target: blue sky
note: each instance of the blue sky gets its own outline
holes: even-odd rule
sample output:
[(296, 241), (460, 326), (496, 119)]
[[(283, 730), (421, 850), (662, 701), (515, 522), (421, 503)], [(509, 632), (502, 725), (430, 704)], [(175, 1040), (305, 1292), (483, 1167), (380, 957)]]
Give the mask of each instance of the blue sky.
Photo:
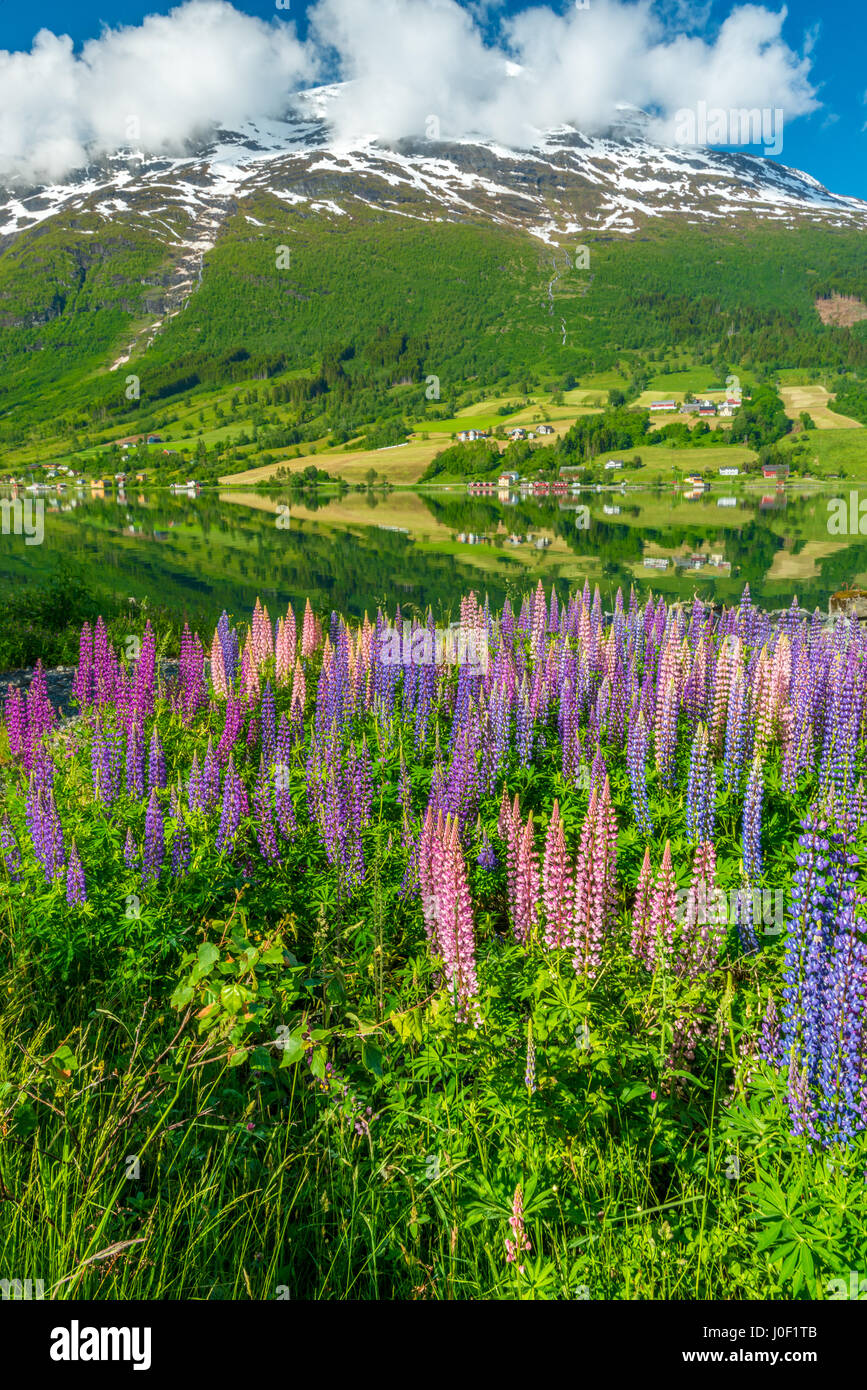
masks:
[[(807, 170), (834, 191), (867, 198), (867, 162), (866, 155), (867, 27), (858, 10), (837, 0), (827, 0), (820, 10), (802, 0), (790, 0), (781, 34), (787, 45), (800, 54), (809, 53), (809, 80), (821, 104), (818, 110), (791, 120), (787, 111), (782, 162)], [(39, 28), (70, 35), (76, 46), (99, 35), (104, 25), (139, 25), (147, 14), (168, 13), (174, 6), (155, 0), (78, 0), (73, 8), (62, 0), (43, 0), (31, 11), (11, 0), (0, 0), (0, 49), (28, 51)], [(655, 8), (673, 30), (683, 29), (676, 16), (686, 14), (691, 33), (711, 41), (736, 6), (713, 0), (704, 6), (683, 0), (659, 0)], [(289, 21), (297, 25), (299, 38), (307, 37), (306, 14), (311, 5), (302, 0), (292, 0), (289, 9), (277, 8), (276, 0), (237, 0), (234, 8), (266, 20)], [(495, 39), (500, 23), (518, 11), (534, 11), (531, 1), (476, 0), (465, 5), (490, 39)], [(560, 14), (568, 10), (572, 0), (551, 0), (549, 8)], [(781, 7), (768, 5), (775, 13)]]

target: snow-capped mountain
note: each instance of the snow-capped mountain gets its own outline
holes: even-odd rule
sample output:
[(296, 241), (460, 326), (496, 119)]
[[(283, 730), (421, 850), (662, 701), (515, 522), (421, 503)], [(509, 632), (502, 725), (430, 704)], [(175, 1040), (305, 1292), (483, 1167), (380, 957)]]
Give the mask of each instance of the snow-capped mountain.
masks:
[[(287, 221), (301, 219), (344, 230), (375, 222), (418, 229), (424, 223), (495, 229), (543, 250), (554, 271), (545, 298), (553, 315), (552, 292), (575, 247), (594, 240), (642, 241), (673, 226), (696, 229), (769, 226), (857, 231), (867, 228), (867, 202), (831, 193), (809, 175), (758, 156), (653, 143), (648, 118), (634, 107), (622, 107), (608, 132), (590, 136), (568, 127), (540, 133), (531, 148), (515, 149), (479, 138), (403, 140), (389, 145), (371, 135), (343, 143), (336, 138), (328, 110), (339, 88), (325, 86), (300, 95), (284, 120), (250, 121), (237, 129), (212, 132), (181, 154), (168, 156), (127, 149), (89, 165), (63, 185), (0, 190), (0, 270), (6, 261), (7, 289), (0, 288), (0, 327), (37, 333), (74, 303), (77, 311), (108, 303), (136, 322), (113, 347), (106, 365), (115, 370), (146, 347), (186, 305), (208, 271), (207, 255), (221, 239), (256, 234), (279, 241)], [(58, 269), (48, 274), (38, 244), (55, 227), (62, 252)], [(27, 257), (34, 292), (17, 293), (19, 252)], [(81, 285), (92, 282), (94, 265), (105, 268), (96, 297), (80, 294)], [(132, 257), (138, 245), (150, 260), (138, 274)], [(568, 342), (565, 321), (557, 319), (562, 346)]]
[(333, 87), (303, 93), (286, 120), (250, 121), (236, 131), (222, 130), (178, 158), (153, 157), (142, 151), (124, 151), (84, 170), (67, 183), (26, 190), (0, 190), (0, 237), (10, 237), (61, 212), (95, 211), (108, 221), (125, 215), (167, 220), (170, 236), (180, 223), (202, 234), (194, 239), (199, 247), (209, 243), (227, 207), (261, 191), (332, 216), (342, 216), (366, 206), (397, 217), (447, 220), (480, 217), (525, 231), (555, 246), (580, 232), (609, 230), (628, 235), (650, 221), (671, 217), (691, 222), (767, 219), (778, 223), (811, 221), (840, 226), (867, 226), (867, 202), (831, 193), (808, 174), (754, 155), (653, 144), (645, 135), (646, 118), (633, 108), (622, 108), (617, 124), (604, 135), (586, 136), (568, 126), (540, 134), (533, 147), (519, 150), (484, 141), (402, 140), (390, 148), (371, 135), (342, 148), (334, 139), (326, 117)]

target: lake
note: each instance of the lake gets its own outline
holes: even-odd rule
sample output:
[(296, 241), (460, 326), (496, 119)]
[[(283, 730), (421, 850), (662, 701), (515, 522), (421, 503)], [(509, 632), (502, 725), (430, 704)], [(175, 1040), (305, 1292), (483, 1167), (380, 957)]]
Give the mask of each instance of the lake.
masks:
[(59, 558), (79, 564), (100, 593), (149, 599), (209, 629), (222, 609), (244, 617), (259, 596), (275, 613), (290, 600), (297, 607), (309, 595), (315, 607), (358, 615), (398, 602), (407, 613), (432, 607), (437, 618), (454, 614), (460, 595), (472, 588), (498, 605), (541, 580), (561, 592), (589, 580), (608, 600), (619, 585), (679, 597), (733, 602), (748, 581), (754, 601), (771, 608), (787, 605), (795, 593), (803, 606), (826, 609), (830, 595), (845, 584), (867, 582), (867, 537), (829, 535), (828, 501), (836, 492), (789, 488), (768, 493), (744, 488), (690, 495), (681, 490), (584, 492), (575, 498), (503, 501), (495, 497), (470, 497), (463, 488), (308, 496), (300, 503), (278, 488), (267, 493), (224, 490), (187, 497), (156, 491), (94, 497), (87, 488), (45, 498), (44, 541), (26, 546), (22, 535), (0, 534), (0, 584), (48, 574)]

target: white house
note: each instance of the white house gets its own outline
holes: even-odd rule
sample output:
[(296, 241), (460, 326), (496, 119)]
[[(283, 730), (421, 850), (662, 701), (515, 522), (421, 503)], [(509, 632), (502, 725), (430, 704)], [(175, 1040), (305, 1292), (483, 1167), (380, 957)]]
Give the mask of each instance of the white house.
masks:
[(624, 465), (623, 461), (619, 460), (608, 460), (605, 465), (605, 470), (609, 471), (622, 469)]
[(723, 468), (718, 469), (720, 476), (739, 476), (739, 468), (735, 467), (723, 467)]
[(536, 433), (538, 435), (549, 435), (554, 433), (553, 427), (549, 424), (542, 424), (537, 428)]

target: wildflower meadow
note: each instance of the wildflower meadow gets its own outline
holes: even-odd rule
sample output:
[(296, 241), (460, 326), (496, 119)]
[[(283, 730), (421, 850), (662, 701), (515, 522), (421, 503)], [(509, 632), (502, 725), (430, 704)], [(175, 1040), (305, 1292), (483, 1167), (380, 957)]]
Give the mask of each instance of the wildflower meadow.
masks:
[(133, 656), (109, 641), (102, 619), (81, 631), (73, 717), (59, 717), (39, 669), (26, 694), (9, 693), (3, 715), (0, 1246), (3, 1269), (41, 1279), (53, 1299), (461, 1299), (702, 1300), (846, 1298), (867, 1272), (867, 911), (865, 907), (867, 636), (852, 619), (829, 623), (796, 607), (772, 619), (749, 599), (722, 610), (617, 592), (610, 614), (587, 586), (564, 601), (541, 587), (497, 612), (471, 592), (445, 641), (431, 614), (377, 613), (372, 620), (256, 607), (249, 622), (222, 614), (213, 633), (184, 633), (170, 679), (149, 625)]

